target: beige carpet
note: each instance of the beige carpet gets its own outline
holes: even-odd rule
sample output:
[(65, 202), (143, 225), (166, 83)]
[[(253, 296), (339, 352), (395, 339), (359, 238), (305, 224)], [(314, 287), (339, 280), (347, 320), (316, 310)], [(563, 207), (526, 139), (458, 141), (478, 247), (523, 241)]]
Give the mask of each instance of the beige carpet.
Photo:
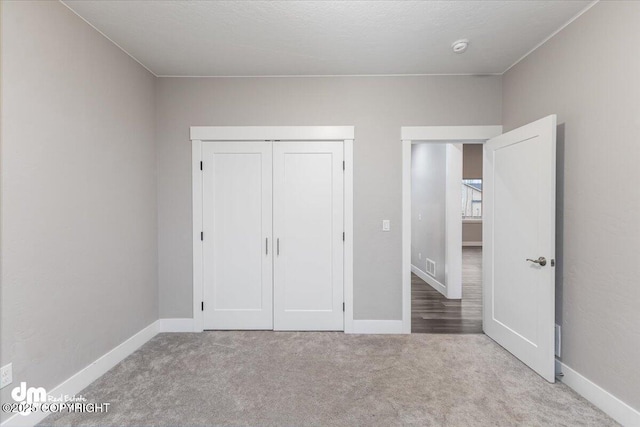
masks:
[(45, 419), (42, 425), (114, 425), (202, 426), (206, 425), (295, 426), (389, 426), (404, 425), (427, 426), (601, 426), (616, 425), (612, 420), (563, 384), (549, 384), (484, 335), (441, 335), (419, 334), (400, 336), (347, 335), (339, 333), (210, 332), (199, 334), (160, 334), (81, 393), (91, 401), (112, 403), (108, 414), (56, 414)]

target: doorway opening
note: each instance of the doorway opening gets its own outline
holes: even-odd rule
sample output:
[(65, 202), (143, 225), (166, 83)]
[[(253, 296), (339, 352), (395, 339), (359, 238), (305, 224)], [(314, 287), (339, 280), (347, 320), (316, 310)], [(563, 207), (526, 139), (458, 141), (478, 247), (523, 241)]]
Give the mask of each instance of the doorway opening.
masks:
[[(502, 126), (470, 126), (442, 127), (402, 127), (403, 159), (403, 328), (406, 333), (482, 333), (482, 328), (482, 172), (482, 143), (502, 133)], [(465, 150), (467, 146), (467, 164), (465, 169)]]
[(412, 144), (411, 175), (412, 200), (411, 271), (411, 333), (482, 333), (482, 144), (432, 143), (416, 143)]

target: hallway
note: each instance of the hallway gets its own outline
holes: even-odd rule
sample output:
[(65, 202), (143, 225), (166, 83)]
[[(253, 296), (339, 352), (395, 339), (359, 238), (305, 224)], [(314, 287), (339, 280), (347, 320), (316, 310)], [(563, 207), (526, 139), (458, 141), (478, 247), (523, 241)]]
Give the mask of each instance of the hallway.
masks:
[(463, 248), (462, 273), (463, 290), (461, 300), (449, 300), (417, 276), (412, 273), (412, 333), (482, 333), (482, 248), (474, 247)]

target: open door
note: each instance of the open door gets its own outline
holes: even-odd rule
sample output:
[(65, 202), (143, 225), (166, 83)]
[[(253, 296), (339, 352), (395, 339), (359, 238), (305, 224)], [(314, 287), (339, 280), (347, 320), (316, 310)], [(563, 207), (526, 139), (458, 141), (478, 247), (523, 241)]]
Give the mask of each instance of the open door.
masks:
[(555, 228), (556, 158), (556, 115), (551, 115), (487, 141), (484, 147), (484, 207), (483, 232), (484, 240), (483, 263), (483, 327), (486, 334), (550, 382), (555, 382), (554, 350), (555, 296)]

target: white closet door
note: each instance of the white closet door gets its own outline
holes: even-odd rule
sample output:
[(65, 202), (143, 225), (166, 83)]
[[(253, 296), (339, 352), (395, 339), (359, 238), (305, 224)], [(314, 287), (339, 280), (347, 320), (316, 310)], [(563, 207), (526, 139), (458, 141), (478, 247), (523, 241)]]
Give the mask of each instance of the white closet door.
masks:
[(204, 329), (273, 329), (272, 282), (272, 143), (203, 143), (203, 203)]
[(274, 236), (275, 240), (274, 281), (274, 330), (344, 330), (343, 295), (343, 142), (276, 142), (273, 147), (274, 161)]

